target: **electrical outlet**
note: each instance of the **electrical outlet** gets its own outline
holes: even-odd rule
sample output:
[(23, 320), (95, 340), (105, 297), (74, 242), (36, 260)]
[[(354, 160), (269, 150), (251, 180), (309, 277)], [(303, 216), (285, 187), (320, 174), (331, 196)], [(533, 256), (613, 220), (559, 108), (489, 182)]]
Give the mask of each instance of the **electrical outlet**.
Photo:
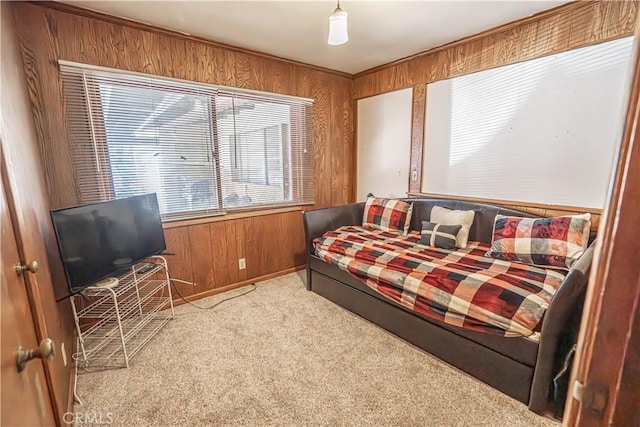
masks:
[(65, 345), (64, 342), (61, 342), (61, 352), (64, 366), (66, 367), (67, 365), (67, 357), (65, 349)]
[(246, 269), (246, 262), (245, 258), (238, 259), (239, 269), (242, 270)]
[(417, 170), (413, 170), (411, 176), (412, 177), (412, 181), (417, 181)]

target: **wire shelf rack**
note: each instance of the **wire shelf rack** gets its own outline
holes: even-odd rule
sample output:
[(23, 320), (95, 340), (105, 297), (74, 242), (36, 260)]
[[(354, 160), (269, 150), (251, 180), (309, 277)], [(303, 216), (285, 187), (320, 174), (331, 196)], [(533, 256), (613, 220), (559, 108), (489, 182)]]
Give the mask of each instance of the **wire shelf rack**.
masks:
[(131, 269), (117, 277), (118, 281), (116, 285), (98, 284), (87, 289), (84, 296), (73, 296), (71, 301), (79, 342), (79, 351), (73, 355), (78, 367), (107, 369), (112, 368), (129, 367), (130, 360), (151, 340), (174, 315), (173, 304), (171, 296), (170, 279), (165, 258), (159, 256), (155, 256), (131, 267)]

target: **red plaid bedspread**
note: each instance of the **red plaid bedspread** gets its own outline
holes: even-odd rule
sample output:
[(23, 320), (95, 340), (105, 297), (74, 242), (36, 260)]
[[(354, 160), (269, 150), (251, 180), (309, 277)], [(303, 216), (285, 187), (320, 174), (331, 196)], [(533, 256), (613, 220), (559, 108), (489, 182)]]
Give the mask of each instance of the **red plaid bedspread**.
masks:
[(564, 278), (566, 272), (484, 257), (490, 245), (471, 241), (467, 248), (453, 251), (424, 246), (419, 243), (420, 233), (413, 231), (406, 236), (391, 232), (386, 232), (358, 226), (347, 226), (326, 233), (314, 241), (315, 253), (326, 262), (337, 266), (386, 297), (422, 315), (453, 325), (473, 330), (508, 336), (530, 336), (535, 332), (553, 295)]

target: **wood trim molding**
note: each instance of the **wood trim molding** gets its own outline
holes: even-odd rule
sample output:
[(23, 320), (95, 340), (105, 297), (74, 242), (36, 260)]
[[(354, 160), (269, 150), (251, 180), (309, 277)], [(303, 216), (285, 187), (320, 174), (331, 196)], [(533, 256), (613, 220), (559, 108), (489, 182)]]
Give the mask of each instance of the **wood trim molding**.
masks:
[(131, 19), (110, 15), (102, 12), (80, 7), (66, 3), (61, 3), (57, 1), (31, 1), (30, 3), (43, 7), (80, 16), (103, 21), (160, 35), (169, 36), (228, 50), (240, 53), (248, 54), (280, 62), (303, 67), (337, 75), (342, 77), (353, 78), (352, 74), (336, 70), (281, 57), (250, 49), (238, 47), (233, 45), (215, 41), (202, 37), (152, 25)]
[[(72, 413), (75, 403), (76, 375), (76, 370), (75, 366), (69, 370), (69, 379), (68, 392), (66, 406), (66, 413)], [(73, 338), (74, 338), (73, 343), (70, 349), (71, 351), (68, 356), (67, 356), (69, 360), (73, 360), (73, 356), (77, 350), (76, 344), (77, 340), (77, 333), (74, 327)], [(69, 349), (65, 348), (65, 351), (69, 352)]]
[(433, 193), (409, 192), (408, 195), (412, 197), (427, 197), (462, 200), (473, 202), (495, 204), (505, 206), (525, 206), (533, 208), (552, 210), (581, 213), (590, 213), (596, 215), (602, 215), (602, 209), (581, 207), (562, 205), (556, 205), (518, 201), (502, 200), (498, 199), (482, 198), (447, 195)]
[[(460, 199), (460, 197), (425, 193), (421, 192), (421, 177), (424, 149), (424, 138), (426, 97), (419, 88), (431, 82), (515, 63), (632, 35), (638, 8), (638, 2), (581, 1), (566, 4), (543, 12), (401, 60), (354, 75), (354, 99), (361, 99), (410, 87), (414, 87), (410, 173), (408, 188), (408, 195)], [(503, 205), (539, 215), (552, 216), (586, 212), (592, 214), (592, 229), (597, 229), (601, 213), (600, 209), (468, 197), (463, 200)], [(411, 179), (415, 172), (417, 180)]]
[(180, 220), (163, 222), (163, 229), (167, 229), (181, 227), (185, 227), (194, 225), (235, 220), (239, 219), (270, 215), (290, 212), (301, 211), (305, 208), (302, 206), (292, 206), (290, 207), (278, 208), (265, 210), (263, 209), (231, 213), (224, 215), (218, 215), (206, 217), (183, 220)]
[(354, 204), (357, 200), (358, 178), (358, 133), (357, 129), (358, 117), (358, 100), (352, 100), (353, 131), (352, 133), (353, 137), (352, 148), (353, 146), (352, 166), (351, 177), (352, 181), (351, 194), (351, 198), (350, 202)]
[(499, 27), (378, 67), (354, 75), (354, 98), (359, 99), (435, 81), (520, 62), (633, 35), (634, 26), (638, 5), (637, 1), (578, 1), (569, 3), (527, 18)]
[(409, 197), (429, 197), (445, 199), (461, 200), (478, 203), (485, 203), (494, 205), (503, 206), (529, 213), (546, 217), (590, 213), (591, 215), (591, 231), (597, 231), (599, 227), (602, 211), (598, 209), (559, 205), (553, 205), (537, 203), (523, 202), (494, 199), (457, 196), (429, 193), (414, 193), (411, 192), (407, 193)]
[[(638, 263), (640, 224), (638, 217), (640, 210), (640, 137), (637, 131), (640, 124), (640, 45), (636, 39), (634, 49), (634, 72), (621, 145), (618, 152), (608, 199), (603, 215), (603, 222), (596, 248), (587, 290), (585, 305), (569, 388), (577, 381), (589, 388), (596, 384), (609, 391), (608, 400), (600, 411), (585, 397), (582, 402), (575, 401), (570, 392), (567, 397), (564, 426), (637, 425), (638, 418), (637, 395), (625, 395), (639, 390), (637, 377), (634, 385), (627, 384), (623, 375), (625, 364), (637, 359), (640, 349), (629, 347), (630, 339), (638, 340), (638, 330), (633, 331), (634, 319), (640, 313), (640, 268)], [(640, 15), (636, 30), (636, 37), (640, 36)]]
[(413, 87), (412, 121), (411, 132), (412, 137), (411, 144), (409, 178), (408, 188), (410, 192), (419, 192), (421, 187), (422, 177), (423, 150), (424, 144), (424, 130), (426, 110), (426, 94), (427, 88), (426, 84), (421, 84)]
[[(35, 1), (30, 2), (36, 5), (62, 12), (95, 19), (157, 34), (181, 38), (187, 40), (233, 51), (252, 55), (333, 74), (347, 78), (356, 79), (414, 60), (437, 53), (444, 50), (455, 48), (471, 43), (475, 41), (509, 31), (521, 26), (539, 21), (562, 14), (573, 14), (582, 9), (596, 5), (603, 2), (592, 0), (577, 1), (565, 4), (491, 29), (421, 52), (353, 74), (285, 58), (250, 49), (243, 48), (170, 29), (155, 26), (131, 19), (111, 15), (101, 12), (76, 6), (71, 4), (51, 1)], [(631, 34), (617, 35), (620, 37)], [(625, 3), (637, 3), (635, 2), (621, 2)], [(579, 46), (572, 46), (571, 49)]]

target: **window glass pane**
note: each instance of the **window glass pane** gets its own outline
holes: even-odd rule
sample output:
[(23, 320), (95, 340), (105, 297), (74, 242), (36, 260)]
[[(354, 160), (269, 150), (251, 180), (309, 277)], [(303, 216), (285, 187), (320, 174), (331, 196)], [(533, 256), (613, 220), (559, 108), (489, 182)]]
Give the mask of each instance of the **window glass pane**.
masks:
[(291, 147), (288, 130), (291, 118), (290, 106), (284, 103), (273, 102), (230, 96), (217, 96), (217, 128), (221, 143), (220, 150), (220, 162), (223, 208), (233, 208), (267, 204), (276, 204), (292, 200), (289, 190), (291, 180), (289, 163)]
[(120, 198), (142, 193), (157, 192), (162, 214), (169, 214), (218, 208), (217, 187), (211, 127), (211, 97), (203, 95), (186, 94), (148, 88), (131, 87), (100, 83), (100, 98), (115, 197)]
[(70, 153), (76, 185), (75, 191), (80, 204), (153, 192), (157, 193), (163, 219), (183, 219), (223, 213), (225, 209), (259, 206), (264, 207), (313, 203), (313, 194), (312, 103), (306, 99), (238, 89), (221, 89), (211, 85), (71, 63), (61, 63), (60, 68), (67, 111)]

